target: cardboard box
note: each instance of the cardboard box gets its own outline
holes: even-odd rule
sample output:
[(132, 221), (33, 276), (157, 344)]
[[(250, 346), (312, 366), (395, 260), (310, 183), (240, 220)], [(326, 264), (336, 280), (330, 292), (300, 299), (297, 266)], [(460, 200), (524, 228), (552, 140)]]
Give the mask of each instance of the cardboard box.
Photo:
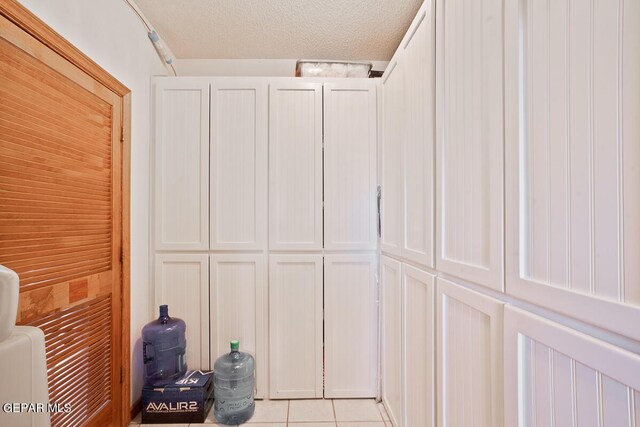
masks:
[(156, 424), (171, 423), (203, 423), (213, 403), (213, 371), (187, 371), (183, 377), (170, 384), (159, 387), (145, 386), (142, 391), (142, 423)]

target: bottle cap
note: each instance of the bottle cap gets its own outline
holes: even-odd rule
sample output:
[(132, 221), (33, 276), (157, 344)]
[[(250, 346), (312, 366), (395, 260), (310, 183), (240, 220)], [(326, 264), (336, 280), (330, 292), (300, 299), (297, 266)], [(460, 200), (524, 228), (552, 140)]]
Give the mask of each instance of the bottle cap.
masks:
[(237, 350), (239, 350), (239, 340), (234, 340), (230, 342), (230, 346), (232, 351)]
[(168, 305), (160, 305), (159, 307), (160, 317), (167, 317), (168, 315)]

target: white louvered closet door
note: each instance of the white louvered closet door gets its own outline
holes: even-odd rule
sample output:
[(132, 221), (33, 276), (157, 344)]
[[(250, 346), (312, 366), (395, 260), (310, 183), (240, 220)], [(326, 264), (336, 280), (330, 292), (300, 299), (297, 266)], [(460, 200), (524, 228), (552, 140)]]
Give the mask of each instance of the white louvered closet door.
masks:
[(271, 399), (296, 399), (323, 398), (323, 255), (302, 254), (286, 255), (270, 255), (269, 264), (269, 315), (270, 361), (269, 382)]
[(268, 393), (268, 288), (267, 254), (215, 253), (210, 255), (209, 319), (210, 327), (211, 367), (217, 358), (229, 352), (229, 344), (231, 340), (239, 340), (242, 351), (252, 354), (256, 362), (256, 398), (266, 398)]
[(404, 200), (402, 258), (426, 267), (434, 268), (435, 264), (434, 256), (435, 194), (435, 38), (434, 1), (427, 0), (418, 13), (400, 49), (404, 50), (405, 79), (404, 92), (405, 115), (403, 159), (403, 178)]
[(378, 267), (377, 254), (333, 254), (324, 256), (324, 324), (325, 398), (373, 398), (377, 395), (378, 345), (378, 300), (377, 277)]
[(380, 183), (382, 192), (381, 205), (381, 231), (380, 246), (383, 253), (401, 257), (402, 255), (404, 198), (403, 193), (403, 164), (404, 112), (404, 68), (402, 52), (398, 52), (394, 57), (387, 68), (381, 87), (382, 91), (382, 135), (380, 143)]
[(504, 401), (503, 388), (503, 302), (444, 279), (438, 278), (436, 283), (437, 297), (437, 418), (439, 427), (501, 427), (505, 425), (503, 421)]
[(375, 81), (357, 82), (346, 82), (337, 83), (324, 83), (324, 248), (328, 250), (375, 250), (377, 246), (377, 205), (376, 197), (377, 175), (377, 132), (376, 89)]
[(640, 248), (640, 95), (640, 2), (596, 0), (589, 2), (570, 0), (541, 2), (529, 1), (507, 2), (506, 28), (507, 162), (507, 293), (640, 341), (640, 264), (638, 257)]
[(436, 264), (440, 271), (499, 291), (503, 291), (503, 121), (503, 2), (499, 0), (439, 0), (437, 4), (436, 73), (436, 154), (437, 161)]
[(381, 302), (381, 333), (382, 341), (381, 350), (382, 400), (395, 427), (403, 426), (404, 412), (402, 394), (403, 383), (402, 366), (402, 290), (401, 263), (394, 259), (381, 255), (380, 264), (381, 288), (380, 294)]
[(201, 78), (155, 79), (155, 164), (155, 213), (154, 218), (155, 224), (154, 245), (156, 250), (209, 250), (209, 83)]
[(640, 362), (640, 355), (511, 306), (505, 307), (505, 425), (517, 427), (543, 426), (635, 426), (640, 424)]
[(210, 150), (210, 250), (265, 250), (267, 245), (267, 205), (268, 183), (267, 169), (268, 155), (268, 83), (263, 80), (252, 78), (218, 78), (211, 81)]
[(322, 83), (305, 83), (283, 82), (270, 84), (269, 97), (269, 249), (295, 251), (299, 250), (316, 251), (322, 250), (323, 245), (322, 190)]
[(427, 427), (435, 426), (436, 416), (435, 403), (436, 399), (435, 354), (435, 276), (406, 264), (402, 264), (402, 320), (403, 324), (402, 343), (403, 354), (402, 359), (404, 426), (408, 427), (420, 425)]
[[(186, 333), (187, 343), (186, 358), (187, 366), (203, 369), (209, 369), (209, 305), (208, 301), (209, 289), (209, 256), (205, 254), (155, 254), (155, 278), (154, 301), (156, 309), (163, 304), (169, 305), (170, 315), (184, 320), (188, 327)], [(154, 317), (158, 316), (154, 309)]]

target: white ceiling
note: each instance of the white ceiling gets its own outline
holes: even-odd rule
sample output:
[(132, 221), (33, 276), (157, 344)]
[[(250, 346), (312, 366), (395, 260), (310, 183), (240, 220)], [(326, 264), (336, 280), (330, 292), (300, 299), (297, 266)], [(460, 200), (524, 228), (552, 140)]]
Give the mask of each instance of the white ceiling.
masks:
[(134, 0), (178, 59), (289, 59), (380, 60), (385, 61), (390, 59), (423, 0)]

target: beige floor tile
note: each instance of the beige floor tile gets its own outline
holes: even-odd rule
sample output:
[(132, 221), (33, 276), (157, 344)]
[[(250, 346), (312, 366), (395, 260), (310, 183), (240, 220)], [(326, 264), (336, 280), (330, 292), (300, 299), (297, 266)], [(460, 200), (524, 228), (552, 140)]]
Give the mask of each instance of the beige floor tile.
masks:
[(189, 427), (190, 425), (189, 423), (177, 424), (141, 424), (141, 414), (139, 413), (131, 422), (128, 426), (139, 427), (159, 427), (164, 426)]
[[(242, 424), (242, 426), (251, 427), (286, 427), (287, 423), (265, 423), (259, 422), (261, 423), (256, 423), (248, 422), (250, 423)], [(194, 425), (192, 425), (192, 427), (197, 427)]]
[[(196, 423), (192, 423), (191, 426), (194, 426), (205, 425), (208, 427), (218, 426), (223, 427), (234, 427), (232, 426), (228, 426), (217, 423), (215, 419), (213, 407), (212, 407), (208, 415), (203, 424)], [(144, 426), (139, 426), (142, 427)]]
[(335, 421), (333, 406), (331, 400), (323, 400), (318, 399), (314, 400), (293, 400), (290, 402), (288, 422), (331, 422)]
[(382, 403), (378, 403), (377, 406), (384, 421), (389, 421), (390, 419), (386, 410), (383, 404)]
[(334, 427), (337, 425), (333, 422), (303, 422), (299, 423), (288, 423), (288, 427)]
[(375, 400), (371, 399), (337, 399), (333, 401), (337, 422), (354, 421), (384, 421), (376, 404)]
[(194, 423), (190, 424), (190, 427), (204, 426), (209, 427), (216, 427), (214, 426), (221, 427), (237, 427), (237, 425), (225, 425), (213, 422), (214, 421), (209, 420), (205, 420), (205, 422), (203, 423)]
[(141, 424), (142, 426), (149, 427), (165, 427), (169, 425), (173, 427), (188, 427), (191, 425), (187, 423), (188, 424)]
[(213, 422), (214, 421), (209, 420), (205, 420), (205, 422), (203, 423), (194, 423), (190, 424), (190, 427), (204, 426), (209, 427), (216, 427), (214, 426), (221, 427), (236, 427), (238, 426), (229, 425), (225, 425)]
[[(262, 427), (258, 424), (264, 424), (270, 427), (285, 427), (288, 411), (288, 400), (273, 400), (269, 401), (265, 400), (255, 400), (256, 408), (253, 416), (247, 423), (243, 424), (252, 427)], [(216, 425), (221, 425), (216, 423), (213, 407), (207, 417), (205, 424)]]
[[(201, 426), (212, 427), (216, 426), (221, 427), (233, 427), (235, 426), (230, 426), (217, 423), (216, 423), (214, 418), (213, 417), (209, 418), (209, 416), (205, 421), (204, 423), (193, 423), (189, 425), (194, 427)], [(167, 425), (170, 426), (170, 425), (171, 424)]]
[(339, 422), (337, 423), (337, 427), (385, 427), (385, 423), (383, 421), (375, 422), (368, 422), (364, 421), (366, 422)]
[[(219, 426), (221, 425), (216, 422), (214, 415), (213, 406), (204, 422), (207, 426)], [(193, 425), (199, 425), (194, 423)]]
[(252, 418), (248, 422), (248, 424), (261, 423), (286, 423), (288, 414), (289, 404), (289, 400), (260, 400), (255, 402), (256, 406), (255, 412)]

